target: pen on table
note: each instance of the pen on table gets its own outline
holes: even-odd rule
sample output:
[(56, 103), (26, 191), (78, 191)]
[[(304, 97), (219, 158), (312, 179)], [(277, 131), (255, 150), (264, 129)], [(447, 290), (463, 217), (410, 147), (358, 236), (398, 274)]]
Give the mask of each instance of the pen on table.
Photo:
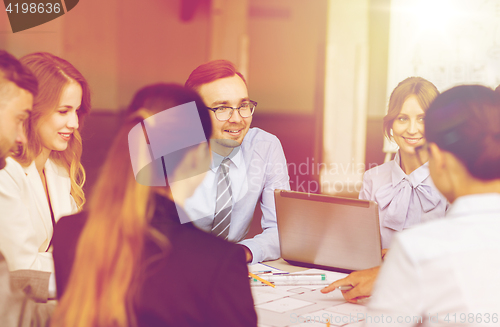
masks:
[[(266, 275), (264, 278), (269, 282), (277, 286), (287, 286), (310, 285), (321, 285), (330, 284), (326, 278), (326, 274), (292, 274), (278, 275), (272, 274), (274, 275)], [(264, 286), (268, 284), (262, 283), (255, 279), (251, 279), (251, 286)]]
[(270, 274), (274, 273), (270, 270), (266, 271), (260, 271), (254, 272), (255, 275)]
[(296, 281), (322, 281), (326, 282), (326, 274), (272, 274), (274, 275), (270, 275), (266, 276), (266, 280), (270, 282), (275, 282)]
[(268, 281), (250, 272), (249, 271), (249, 275), (253, 278), (262, 282), (263, 283), (272, 287), (275, 288), (275, 285), (274, 285)]

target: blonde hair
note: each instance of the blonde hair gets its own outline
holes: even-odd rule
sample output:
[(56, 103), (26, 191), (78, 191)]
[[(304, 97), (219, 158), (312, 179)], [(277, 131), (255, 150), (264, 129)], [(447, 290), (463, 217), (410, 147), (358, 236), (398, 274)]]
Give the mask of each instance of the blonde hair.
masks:
[[(44, 119), (55, 111), (65, 87), (72, 81), (76, 81), (82, 87), (82, 101), (78, 114), (80, 129), (83, 124), (83, 119), (89, 112), (91, 107), (89, 86), (84, 77), (67, 61), (48, 53), (33, 53), (23, 57), (19, 60), (23, 65), (30, 69), (38, 80), (39, 86), (38, 93), (34, 100), (31, 118), (25, 121), (24, 126), (28, 142), (13, 156), (21, 165), (28, 166), (42, 152), (42, 143), (38, 131)], [(82, 146), (82, 139), (79, 131), (75, 130), (65, 151), (52, 151), (50, 157), (54, 162), (63, 167), (67, 171), (71, 181), (71, 194), (80, 210), (85, 202), (83, 187), (85, 181), (85, 171), (81, 164)]]
[[(109, 154), (109, 158), (104, 165), (89, 204), (89, 216), (79, 240), (71, 275), (65, 292), (52, 319), (52, 326), (128, 326), (128, 312), (132, 312), (130, 307), (130, 299), (134, 296), (131, 288), (143, 248), (145, 233), (150, 215), (146, 210), (150, 207), (151, 188), (138, 184), (135, 180), (129, 157), (127, 138), (129, 128), (124, 128), (118, 135)], [(135, 125), (140, 120), (133, 120)]]
[[(147, 117), (171, 107), (196, 100), (203, 128), (210, 131), (211, 127), (210, 117), (199, 96), (193, 91), (177, 85), (162, 84), (163, 91), (145, 97), (132, 113), (127, 122), (121, 129), (114, 141), (91, 197), (87, 221), (79, 239), (72, 269), (65, 292), (62, 296), (51, 320), (51, 327), (98, 327), (110, 326), (114, 327), (136, 325), (136, 318), (131, 304), (138, 290), (139, 278), (142, 272), (141, 257), (146, 239), (154, 241), (165, 252), (168, 248), (168, 241), (165, 236), (150, 226), (149, 222), (153, 215), (155, 206), (153, 193), (164, 194), (166, 188), (156, 188), (142, 185), (136, 182), (129, 153), (128, 138), (129, 131)], [(184, 128), (189, 126), (190, 122), (178, 122)], [(174, 128), (171, 133), (178, 133)], [(136, 95), (142, 94), (140, 90)]]

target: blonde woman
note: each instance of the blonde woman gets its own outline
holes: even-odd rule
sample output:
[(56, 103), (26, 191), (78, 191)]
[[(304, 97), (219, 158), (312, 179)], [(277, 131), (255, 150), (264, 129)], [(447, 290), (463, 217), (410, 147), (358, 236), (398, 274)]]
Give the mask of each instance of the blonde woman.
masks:
[(88, 84), (84, 78), (69, 62), (48, 53), (32, 53), (21, 58), (21, 63), (32, 71), (39, 83), (38, 93), (34, 99), (31, 117), (24, 122), (27, 141), (12, 157), (7, 159), (7, 164), (4, 170), (0, 171), (0, 250), (5, 256), (10, 270), (29, 269), (54, 272), (51, 248), (53, 227), (61, 216), (77, 212), (86, 201), (82, 189), (85, 179), (85, 173), (80, 161), (82, 150), (82, 142), (79, 132), (82, 118), (90, 111), (90, 94)]
[[(147, 87), (139, 91), (133, 101), (132, 115), (119, 132), (112, 146), (88, 206), (89, 210), (70, 217), (63, 217), (57, 225), (54, 238), (54, 254), (59, 303), (52, 320), (52, 326), (92, 327), (103, 326), (176, 326), (256, 326), (257, 320), (249, 285), (244, 248), (197, 229), (190, 223), (182, 224), (184, 200), (191, 196), (210, 168), (210, 153), (206, 141), (211, 135), (211, 122), (208, 110), (195, 92), (178, 85), (161, 84)], [(149, 175), (140, 171), (136, 178), (134, 162), (146, 162), (129, 153), (129, 145), (141, 141), (142, 148), (157, 149), (158, 145), (177, 148), (194, 135), (199, 135), (198, 141), (157, 159), (160, 172), (167, 171), (167, 181), (162, 173), (155, 183), (148, 183)], [(189, 103), (191, 107), (179, 106)]]

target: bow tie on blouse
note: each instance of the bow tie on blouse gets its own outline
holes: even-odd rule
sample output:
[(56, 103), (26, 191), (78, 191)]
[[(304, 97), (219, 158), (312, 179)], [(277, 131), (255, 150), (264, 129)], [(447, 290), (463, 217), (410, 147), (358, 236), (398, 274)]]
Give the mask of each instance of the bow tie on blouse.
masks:
[[(393, 182), (383, 186), (375, 193), (375, 198), (379, 206), (379, 210), (387, 210), (383, 225), (395, 230), (400, 231), (405, 227), (409, 227), (419, 223), (422, 212), (426, 213), (436, 208), (440, 201), (439, 195), (435, 189), (429, 185), (421, 183), (421, 182), (414, 187), (406, 175), (395, 186)], [(417, 210), (419, 206), (422, 210)]]

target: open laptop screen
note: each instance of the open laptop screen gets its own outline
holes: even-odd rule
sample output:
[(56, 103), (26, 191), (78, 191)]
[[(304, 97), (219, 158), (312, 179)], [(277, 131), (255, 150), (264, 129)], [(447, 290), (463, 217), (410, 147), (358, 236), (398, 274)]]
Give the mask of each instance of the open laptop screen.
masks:
[(381, 245), (377, 204), (372, 201), (361, 200), (282, 190), (275, 190), (275, 194), (278, 228), (282, 258), (291, 263), (307, 266), (346, 272), (370, 268), (381, 264)]

